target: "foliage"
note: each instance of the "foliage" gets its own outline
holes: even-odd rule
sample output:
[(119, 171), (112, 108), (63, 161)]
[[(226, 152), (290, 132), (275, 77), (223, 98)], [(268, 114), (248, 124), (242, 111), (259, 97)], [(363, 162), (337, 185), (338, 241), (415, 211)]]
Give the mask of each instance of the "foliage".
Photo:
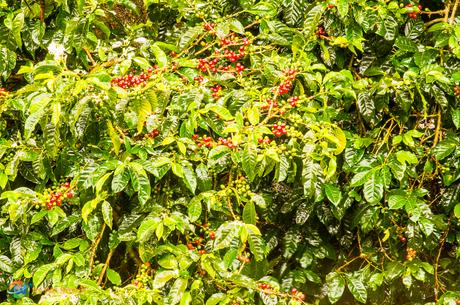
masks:
[(0, 290), (20, 304), (319, 304), (356, 302), (372, 304), (456, 304), (460, 298), (458, 270), (460, 201), (460, 102), (460, 24), (455, 20), (459, 1), (428, 3), (352, 0), (309, 1), (305, 0), (124, 1), (0, 1), (0, 69), (4, 90), (0, 91), (0, 214)]

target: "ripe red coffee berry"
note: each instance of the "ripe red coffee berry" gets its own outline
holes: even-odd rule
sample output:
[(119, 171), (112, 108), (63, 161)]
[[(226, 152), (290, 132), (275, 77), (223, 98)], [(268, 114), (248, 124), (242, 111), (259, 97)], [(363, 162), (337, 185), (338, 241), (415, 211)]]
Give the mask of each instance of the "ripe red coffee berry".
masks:
[(296, 294), (298, 291), (296, 288), (292, 288), (291, 291), (292, 294)]

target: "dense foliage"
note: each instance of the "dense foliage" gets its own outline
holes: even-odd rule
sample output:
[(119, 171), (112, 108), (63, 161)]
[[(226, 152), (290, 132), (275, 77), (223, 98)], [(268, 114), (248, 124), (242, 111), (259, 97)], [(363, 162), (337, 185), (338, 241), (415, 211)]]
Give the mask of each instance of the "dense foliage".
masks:
[(161, 304), (173, 305), (314, 304), (460, 304), (459, 230), (460, 208), (460, 24), (456, 16), (460, 1), (284, 0), (180, 0), (176, 1), (84, 0), (0, 0), (0, 278), (1, 304)]

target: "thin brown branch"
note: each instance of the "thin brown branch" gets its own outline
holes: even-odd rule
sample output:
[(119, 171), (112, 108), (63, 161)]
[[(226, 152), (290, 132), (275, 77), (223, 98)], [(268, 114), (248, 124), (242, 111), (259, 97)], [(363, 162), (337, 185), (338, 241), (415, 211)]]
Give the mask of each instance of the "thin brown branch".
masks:
[(89, 50), (85, 47), (83, 47), (83, 49), (87, 55), (90, 60), (93, 67), (96, 66), (96, 63), (93, 58)]
[(98, 235), (93, 244), (91, 249), (91, 253), (89, 263), (89, 268), (91, 272), (93, 266), (96, 254), (97, 249), (99, 244), (101, 240), (106, 227), (106, 226), (105, 222), (102, 226), (101, 230)]
[(439, 262), (443, 247), (449, 230), (447, 229), (444, 233), (442, 237), (441, 236), (441, 241), (440, 245), (434, 266), (434, 282), (435, 280), (434, 287), (435, 301), (437, 304), (438, 300), (438, 293), (442, 285), (439, 281), (439, 277), (438, 270)]
[(443, 22), (445, 22), (445, 18), (438, 18), (436, 19), (435, 19), (425, 23), (425, 27), (427, 28), (436, 23)]
[(454, 5), (452, 11), (450, 19), (450, 25), (453, 25), (455, 20), (455, 18), (458, 8), (460, 1), (460, 0), (456, 0)]
[(431, 147), (435, 147), (439, 141), (440, 137), (441, 121), (441, 110), (439, 110), (437, 116), (437, 123), (435, 133), (435, 137), (433, 142), (433, 146)]
[(99, 276), (97, 283), (99, 285), (101, 285), (103, 281), (105, 275), (110, 263), (111, 257), (113, 256), (114, 250), (115, 249), (111, 249), (108, 255), (105, 263)]

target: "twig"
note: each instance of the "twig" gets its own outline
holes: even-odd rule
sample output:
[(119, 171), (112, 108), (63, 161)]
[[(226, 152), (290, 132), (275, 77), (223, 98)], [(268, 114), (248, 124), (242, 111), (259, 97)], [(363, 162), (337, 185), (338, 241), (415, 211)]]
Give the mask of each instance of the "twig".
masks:
[(444, 15), (444, 19), (443, 21), (447, 23), (448, 22), (448, 18), (451, 4), (450, 2), (450, 0), (446, 6), (445, 10), (446, 10)]
[(90, 60), (93, 67), (96, 66), (96, 63), (93, 58), (89, 50), (85, 47), (83, 47), (83, 49), (87, 55)]
[(445, 22), (445, 18), (438, 18), (436, 19), (435, 19), (425, 23), (425, 27), (427, 28), (433, 24), (440, 22)]
[(97, 283), (99, 286), (101, 285), (105, 275), (106, 271), (109, 266), (111, 258), (114, 252), (114, 249), (111, 249), (108, 255), (105, 263), (99, 276)]
[(104, 223), (99, 234), (98, 235), (92, 246), (90, 258), (89, 267), (90, 271), (91, 271), (93, 266), (96, 254), (97, 249), (100, 242), (103, 236), (104, 231), (106, 227), (106, 224)]
[(456, 0), (454, 5), (452, 11), (450, 19), (450, 25), (453, 25), (455, 20), (456, 12), (457, 12), (460, 1), (460, 0)]
[(431, 147), (435, 147), (436, 146), (438, 142), (440, 137), (441, 121), (441, 110), (439, 110), (437, 116), (438, 116), (437, 120), (437, 124), (435, 132), (435, 137), (433, 141), (433, 146)]
[(449, 229), (446, 229), (446, 230), (441, 238), (441, 241), (436, 260), (434, 267), (434, 287), (435, 301), (437, 304), (438, 300), (438, 291), (440, 287), (440, 284), (438, 276), (438, 270), (439, 262), (442, 250), (448, 233)]

